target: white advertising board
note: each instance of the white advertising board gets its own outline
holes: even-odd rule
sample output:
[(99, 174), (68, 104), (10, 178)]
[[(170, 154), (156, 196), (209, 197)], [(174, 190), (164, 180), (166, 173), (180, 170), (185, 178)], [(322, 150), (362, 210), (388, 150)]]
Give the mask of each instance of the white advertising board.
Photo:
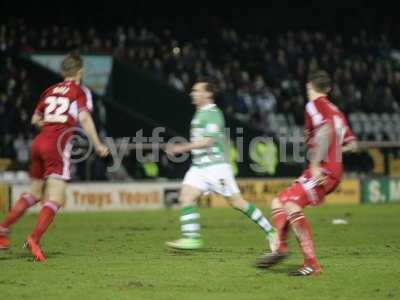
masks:
[[(66, 192), (66, 201), (62, 211), (71, 212), (96, 211), (123, 211), (130, 210), (159, 209), (168, 206), (173, 206), (176, 202), (177, 193), (180, 187), (180, 183), (176, 182), (160, 183), (156, 182), (136, 183), (73, 183), (68, 185)], [(14, 203), (23, 192), (29, 192), (31, 186), (24, 184), (16, 184), (12, 186), (12, 203)], [(41, 205), (30, 210), (33, 212), (37, 211)]]

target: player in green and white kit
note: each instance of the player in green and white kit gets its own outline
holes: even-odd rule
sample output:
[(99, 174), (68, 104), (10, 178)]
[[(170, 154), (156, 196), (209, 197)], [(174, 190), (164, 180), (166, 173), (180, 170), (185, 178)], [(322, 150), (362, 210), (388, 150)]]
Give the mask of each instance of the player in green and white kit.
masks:
[(193, 102), (197, 109), (191, 124), (191, 143), (173, 144), (166, 149), (169, 154), (180, 154), (191, 151), (193, 163), (184, 178), (179, 200), (182, 205), (181, 223), (182, 239), (165, 243), (170, 247), (178, 249), (199, 249), (204, 245), (200, 235), (199, 214), (196, 207), (196, 202), (203, 193), (214, 192), (225, 196), (233, 208), (237, 209), (253, 220), (266, 234), (271, 250), (277, 249), (277, 236), (275, 230), (257, 207), (243, 199), (234, 177), (230, 164), (225, 159), (225, 137), (224, 132), (225, 124), (222, 112), (214, 103), (215, 88), (212, 83), (205, 81), (200, 81), (194, 84), (191, 94)]

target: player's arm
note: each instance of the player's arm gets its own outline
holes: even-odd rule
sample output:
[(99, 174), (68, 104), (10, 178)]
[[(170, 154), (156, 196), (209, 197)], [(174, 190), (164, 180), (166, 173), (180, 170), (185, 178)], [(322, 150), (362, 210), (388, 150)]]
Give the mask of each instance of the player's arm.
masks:
[(207, 148), (213, 145), (217, 136), (218, 136), (219, 132), (223, 127), (223, 122), (220, 116), (216, 114), (207, 116), (207, 120), (203, 120), (200, 122), (204, 122), (204, 132), (202, 138), (192, 142), (173, 145), (167, 147), (167, 152), (173, 154), (180, 154), (191, 151), (191, 150)]
[(81, 125), (87, 135), (89, 139), (93, 144), (98, 155), (102, 157), (107, 156), (109, 151), (108, 149), (100, 140), (97, 133), (93, 120), (89, 112), (85, 110), (84, 110), (79, 113), (79, 114), (78, 118)]
[(310, 158), (310, 167), (312, 175), (315, 179), (319, 180), (323, 180), (322, 175), (323, 177), (320, 167), (320, 163), (326, 158), (328, 154), (329, 146), (331, 144), (333, 135), (333, 130), (331, 122), (328, 122), (315, 129), (315, 133), (313, 141), (314, 146), (312, 154)]
[(43, 127), (44, 121), (43, 114), (44, 116), (45, 104), (44, 99), (47, 91), (47, 89), (40, 97), (38, 102), (36, 106), (33, 114), (31, 120), (31, 124), (39, 129), (40, 129)]
[(43, 118), (41, 114), (34, 113), (31, 119), (31, 123), (32, 125), (37, 127), (37, 128), (41, 129), (44, 123)]
[(344, 135), (342, 151), (343, 153), (350, 152), (355, 152), (357, 151), (359, 147), (356, 136), (353, 133), (349, 125), (348, 124), (347, 120), (343, 117), (345, 125), (344, 129), (345, 131)]
[(306, 105), (305, 120), (305, 124), (307, 128), (313, 128), (314, 133), (312, 143), (313, 144), (312, 151), (308, 157), (310, 170), (313, 178), (322, 184), (324, 180), (324, 176), (320, 167), (320, 163), (327, 157), (330, 145), (332, 141), (334, 132), (333, 122), (331, 114), (327, 111), (327, 107), (323, 105), (314, 103), (315, 102), (310, 102)]
[(359, 147), (357, 140), (352, 140), (354, 141), (351, 141), (346, 144), (342, 147), (342, 152), (345, 153), (350, 152), (354, 152), (358, 151)]
[(311, 156), (310, 163), (311, 165), (316, 166), (327, 157), (329, 146), (332, 140), (332, 135), (333, 131), (330, 123), (325, 123), (325, 124), (317, 128), (314, 137), (314, 141), (313, 139), (314, 144), (313, 155)]
[(167, 148), (167, 152), (173, 154), (180, 154), (188, 152), (195, 149), (201, 149), (210, 147), (214, 142), (214, 139), (211, 137), (206, 137), (194, 142), (169, 145)]

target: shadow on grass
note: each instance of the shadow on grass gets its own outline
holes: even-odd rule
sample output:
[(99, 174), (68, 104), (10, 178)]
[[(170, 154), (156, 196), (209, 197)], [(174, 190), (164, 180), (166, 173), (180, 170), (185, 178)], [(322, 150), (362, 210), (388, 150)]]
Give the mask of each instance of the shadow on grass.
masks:
[(300, 264), (296, 264), (290, 263), (289, 264), (284, 262), (284, 263), (279, 264), (270, 268), (262, 268), (256, 267), (253, 263), (253, 267), (258, 270), (264, 273), (281, 274), (287, 274), (290, 272), (297, 270), (300, 266)]
[(286, 274), (293, 271), (297, 270), (300, 266), (300, 264), (286, 264), (282, 265), (276, 266), (268, 270), (272, 273), (276, 273), (280, 274), (282, 273)]
[(166, 251), (169, 254), (179, 256), (193, 256), (202, 251), (198, 250), (181, 250), (177, 249), (167, 248)]
[(210, 253), (233, 253), (235, 252), (230, 249), (227, 249), (211, 247), (206, 247), (204, 248), (192, 250), (186, 249), (181, 249), (166, 248), (168, 253), (178, 255), (184, 255), (182, 256), (189, 255), (201, 254)]
[[(5, 256), (1, 255), (0, 257), (0, 261), (18, 260), (22, 260), (33, 261), (33, 257), (29, 252), (29, 250), (27, 250), (23, 252), (15, 252), (9, 251), (5, 252)], [(63, 252), (57, 251), (52, 251), (44, 253), (47, 260), (49, 258), (54, 258), (67, 255)]]

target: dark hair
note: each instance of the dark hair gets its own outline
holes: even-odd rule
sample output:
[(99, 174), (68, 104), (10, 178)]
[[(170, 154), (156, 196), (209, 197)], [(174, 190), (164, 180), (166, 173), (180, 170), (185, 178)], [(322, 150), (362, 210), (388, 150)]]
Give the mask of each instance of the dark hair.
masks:
[(215, 97), (218, 92), (217, 86), (214, 80), (210, 78), (205, 77), (201, 77), (196, 80), (196, 83), (205, 83), (205, 90), (208, 92), (212, 93), (213, 97)]
[(79, 70), (83, 69), (83, 61), (81, 57), (77, 54), (72, 53), (67, 55), (64, 59), (61, 64), (61, 73), (62, 73), (64, 77), (68, 77), (75, 76)]
[(311, 72), (308, 77), (308, 82), (312, 84), (313, 87), (317, 92), (322, 93), (327, 93), (331, 90), (332, 84), (331, 79), (329, 75), (326, 71), (322, 70), (316, 70), (318, 71)]

